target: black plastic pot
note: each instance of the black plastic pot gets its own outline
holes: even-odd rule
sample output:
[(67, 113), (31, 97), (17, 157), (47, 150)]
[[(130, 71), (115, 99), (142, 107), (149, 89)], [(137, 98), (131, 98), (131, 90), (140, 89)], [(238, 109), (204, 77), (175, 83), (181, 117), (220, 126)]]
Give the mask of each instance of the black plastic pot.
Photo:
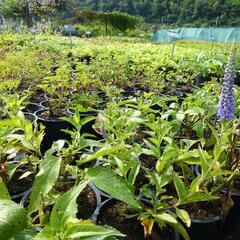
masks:
[(69, 123), (67, 121), (61, 120), (48, 120), (44, 119), (39, 115), (43, 112), (47, 110), (46, 109), (44, 110), (40, 110), (35, 113), (35, 115), (37, 118), (37, 122), (40, 123), (45, 126), (45, 134), (43, 140), (41, 144), (41, 149), (42, 153), (44, 153), (49, 149), (50, 149), (54, 141), (60, 140), (61, 139), (70, 140), (71, 138), (72, 137), (68, 134), (62, 131), (63, 129), (67, 130), (68, 129), (73, 129), (73, 126)]
[(24, 113), (25, 118), (29, 120), (33, 123), (35, 123), (37, 120), (36, 116), (32, 113)]
[(195, 78), (195, 85), (199, 87), (203, 87), (204, 83), (210, 80), (209, 79), (208, 77), (198, 76)]
[[(217, 216), (204, 220), (196, 219), (192, 219), (191, 225), (190, 228), (188, 228), (186, 229), (189, 235), (190, 239), (191, 240), (207, 240), (216, 239), (213, 237), (216, 237), (217, 233), (220, 228), (222, 220), (222, 218), (221, 216)], [(183, 240), (182, 236), (180, 239)]]
[(201, 174), (201, 166), (199, 165), (195, 165), (194, 172), (196, 175), (196, 176), (200, 176)]
[(132, 97), (136, 97), (136, 90), (134, 88), (130, 87), (127, 88), (122, 92), (121, 93), (123, 97), (128, 97), (126, 98)]
[(11, 196), (11, 200), (16, 201), (14, 202), (21, 204), (19, 205), (25, 206), (26, 201), (29, 196), (31, 192), (32, 188), (30, 188), (30, 189), (18, 194), (14, 194), (16, 195)]
[(240, 192), (232, 192), (231, 195), (232, 199), (234, 202), (234, 206), (232, 208), (233, 213), (238, 215), (236, 216), (239, 217), (240, 220), (239, 214), (240, 210)]
[[(37, 122), (43, 124), (45, 127), (45, 135), (43, 139), (42, 144), (41, 150), (43, 153), (47, 150), (52, 146), (53, 142), (62, 139), (67, 140), (71, 140), (71, 136), (68, 134), (62, 131), (63, 130), (72, 130), (73, 126), (68, 122), (63, 120), (48, 120), (44, 119), (39, 115), (43, 112), (48, 110), (46, 109), (42, 110), (40, 110), (35, 113), (35, 115), (37, 118)], [(95, 139), (99, 140), (103, 138), (102, 135), (98, 134), (93, 128), (93, 126), (95, 123), (95, 119), (86, 124), (82, 127), (81, 132), (82, 134), (85, 133), (91, 134), (95, 136)], [(80, 113), (80, 117), (83, 118), (90, 116), (97, 116), (97, 112), (87, 112), (85, 113)], [(71, 116), (71, 112), (69, 110), (69, 116)]]
[[(227, 227), (228, 228), (237, 224), (239, 224), (240, 220), (240, 214), (239, 216), (240, 210), (240, 192), (232, 192), (231, 195), (232, 201), (233, 199), (234, 204), (230, 210), (225, 220), (225, 227)], [(227, 192), (225, 191), (221, 191), (225, 193)]]
[[(81, 132), (82, 133), (86, 133), (90, 134), (94, 136), (94, 139), (98, 140), (102, 140), (103, 139), (103, 135), (101, 134), (93, 128), (93, 124), (94, 125), (96, 120), (95, 119), (87, 123), (82, 127)], [(93, 111), (91, 112), (80, 112), (80, 117), (83, 118), (88, 117), (92, 117), (90, 116), (96, 117), (98, 116), (98, 112), (93, 112)], [(73, 115), (73, 112), (69, 109), (66, 110), (68, 111), (70, 115)]]
[[(101, 205), (98, 210), (97, 221), (98, 224), (102, 224), (103, 222), (104, 215), (108, 209), (113, 207), (117, 202), (117, 200), (112, 198), (105, 200)], [(143, 226), (141, 226), (140, 221), (139, 224), (139, 228), (135, 229), (135, 226), (134, 229), (136, 233), (136, 236), (133, 236), (135, 237), (130, 239), (134, 239), (138, 240), (139, 238), (148, 240), (157, 239), (170, 240), (170, 238), (159, 238), (153, 237), (155, 238), (148, 237), (150, 238), (144, 238), (144, 235)], [(174, 230), (171, 231), (172, 237), (171, 235), (171, 240), (180, 240), (180, 237), (179, 233)], [(161, 232), (161, 231), (156, 224), (153, 229), (155, 229), (152, 231), (158, 234), (158, 236)], [(130, 225), (134, 220), (135, 219), (131, 219), (130, 221), (127, 219), (123, 220), (129, 221)], [(127, 239), (128, 239), (128, 235), (126, 238), (118, 238), (122, 240)], [(139, 221), (139, 220), (136, 219), (136, 221)], [(109, 221), (114, 221), (112, 220), (111, 220)], [(122, 230), (120, 229), (119, 229), (120, 231)], [(110, 223), (109, 225), (111, 225)]]
[(101, 99), (106, 99), (106, 93), (102, 91), (98, 91), (97, 93), (98, 97), (103, 98)]
[(86, 56), (79, 56), (77, 57), (78, 61), (80, 61), (86, 64), (87, 65), (89, 65), (94, 58), (93, 57), (89, 55), (84, 55)]
[[(81, 130), (81, 133), (87, 133), (91, 134), (95, 136), (97, 140), (101, 140), (103, 138), (102, 135), (101, 135), (94, 130), (93, 126), (95, 123), (95, 119), (91, 121), (84, 125)], [(83, 118), (93, 116), (93, 117), (97, 117), (98, 113), (99, 112), (87, 112), (85, 113), (80, 113), (80, 117)]]
[(37, 111), (45, 109), (44, 108), (44, 107), (37, 103), (31, 103), (27, 104), (23, 110), (24, 113), (33, 113)]

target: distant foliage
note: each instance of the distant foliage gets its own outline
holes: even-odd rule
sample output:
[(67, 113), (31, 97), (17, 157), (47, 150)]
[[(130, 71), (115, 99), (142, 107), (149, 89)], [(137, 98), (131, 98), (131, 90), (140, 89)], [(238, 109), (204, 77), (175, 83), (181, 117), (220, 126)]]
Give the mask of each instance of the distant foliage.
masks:
[(64, 9), (66, 2), (65, 0), (3, 0), (1, 1), (0, 2), (0, 16), (2, 16), (6, 18), (14, 18), (12, 19), (22, 18), (26, 22), (29, 27), (32, 25), (32, 18), (38, 16), (40, 16), (48, 14), (52, 14)]
[(130, 29), (135, 20), (126, 17), (126, 16), (119, 13), (120, 12), (143, 17), (146, 22), (159, 24), (194, 27), (203, 26), (240, 26), (240, 0), (0, 0), (0, 15), (7, 17), (15, 18), (20, 17), (24, 19), (29, 19), (29, 14), (35, 16), (47, 15), (55, 18), (56, 16), (62, 19), (78, 16), (80, 20), (84, 17), (78, 12), (89, 13), (87, 20), (94, 16), (90, 10), (104, 12), (113, 12), (113, 15), (107, 17), (111, 17), (111, 24), (118, 26), (122, 24), (124, 25), (127, 20), (130, 25)]
[[(89, 24), (93, 25), (97, 23), (106, 25), (106, 27), (110, 27), (116, 30), (125, 32), (126, 30), (130, 29), (134, 29), (142, 22), (142, 18), (140, 17), (134, 16), (128, 15), (130, 14), (115, 11), (111, 12), (96, 11), (90, 10), (82, 10), (77, 13), (77, 16), (70, 19), (70, 23), (75, 24)], [(67, 20), (63, 20), (64, 23)]]
[(141, 19), (133, 16), (130, 16), (129, 14), (118, 12), (111, 12), (109, 13), (101, 12), (98, 14), (99, 18), (100, 19), (101, 19), (110, 25), (114, 28), (119, 30), (121, 31), (125, 31), (128, 29), (133, 29), (140, 23)]
[(152, 22), (170, 24), (192, 24), (193, 26), (204, 25), (209, 25), (213, 26), (216, 25), (216, 20), (218, 25), (236, 25), (234, 26), (240, 25), (240, 0), (160, 0), (91, 0), (71, 0), (74, 2), (81, 8), (89, 8), (94, 10), (111, 11), (118, 11), (127, 12), (128, 14), (137, 15), (143, 16), (147, 22)]

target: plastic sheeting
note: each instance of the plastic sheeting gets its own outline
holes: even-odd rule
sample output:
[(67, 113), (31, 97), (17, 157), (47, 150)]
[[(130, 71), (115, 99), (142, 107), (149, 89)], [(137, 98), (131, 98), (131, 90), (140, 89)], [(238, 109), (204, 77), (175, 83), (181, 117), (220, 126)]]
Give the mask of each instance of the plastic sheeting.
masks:
[(157, 31), (153, 36), (152, 39), (153, 42), (166, 43), (171, 42), (174, 40), (173, 39), (169, 33), (169, 31), (174, 31), (180, 35), (180, 39), (185, 40), (197, 41), (201, 41), (214, 42), (212, 41), (221, 42), (231, 42), (236, 41), (234, 42), (240, 43), (240, 28), (181, 28), (177, 29), (165, 29)]

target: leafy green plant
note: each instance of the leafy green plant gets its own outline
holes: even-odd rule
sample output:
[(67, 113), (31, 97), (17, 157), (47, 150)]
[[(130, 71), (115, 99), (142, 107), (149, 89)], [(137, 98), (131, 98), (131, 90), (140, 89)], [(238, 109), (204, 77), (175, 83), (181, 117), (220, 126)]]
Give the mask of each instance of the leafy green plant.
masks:
[(25, 229), (28, 225), (28, 221), (27, 212), (24, 208), (12, 201), (8, 199), (1, 199), (0, 202), (0, 211), (1, 215), (0, 226), (0, 235), (1, 239), (9, 239), (14, 235), (19, 232), (20, 232)]

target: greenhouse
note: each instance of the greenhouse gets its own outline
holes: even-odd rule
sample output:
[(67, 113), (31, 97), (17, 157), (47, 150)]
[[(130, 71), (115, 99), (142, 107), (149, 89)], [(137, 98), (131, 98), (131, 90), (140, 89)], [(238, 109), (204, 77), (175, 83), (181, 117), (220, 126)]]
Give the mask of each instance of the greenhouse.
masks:
[(153, 42), (167, 43), (172, 41), (173, 39), (169, 33), (170, 32), (174, 31), (179, 34), (180, 38), (180, 39), (185, 40), (198, 41), (202, 41), (213, 42), (211, 41), (221, 42), (225, 43), (234, 41), (238, 43), (240, 42), (240, 28), (177, 28), (179, 29), (172, 30), (168, 29), (164, 29), (157, 31), (154, 35), (152, 39)]

